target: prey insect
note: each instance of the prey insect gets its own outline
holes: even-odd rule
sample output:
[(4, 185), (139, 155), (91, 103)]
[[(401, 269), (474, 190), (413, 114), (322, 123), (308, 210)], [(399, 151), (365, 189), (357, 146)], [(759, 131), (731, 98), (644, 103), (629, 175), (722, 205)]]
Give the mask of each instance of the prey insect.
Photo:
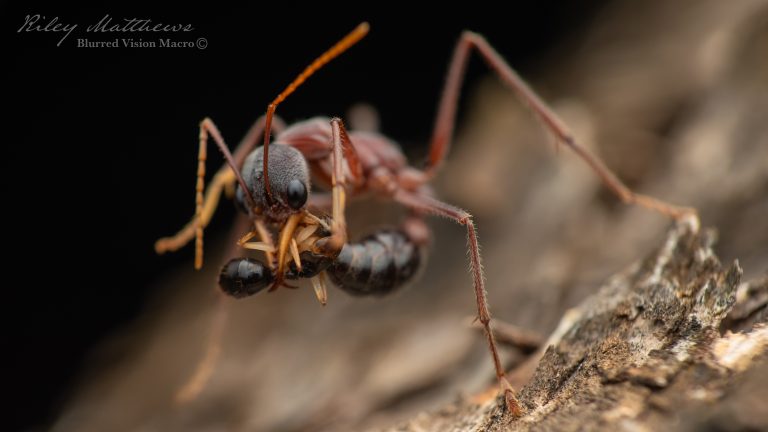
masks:
[[(245, 297), (266, 289), (273, 291), (295, 279), (310, 278), (320, 303), (327, 302), (326, 278), (353, 295), (386, 295), (410, 281), (421, 265), (430, 234), (424, 218), (428, 215), (443, 216), (466, 228), (473, 288), (476, 297), (477, 319), (482, 324), (500, 388), (508, 410), (515, 416), (521, 413), (513, 388), (507, 380), (493, 333), (475, 224), (470, 213), (435, 197), (429, 185), (438, 172), (449, 150), (453, 133), (460, 87), (470, 52), (475, 50), (497, 75), (530, 109), (559, 142), (575, 152), (623, 202), (637, 204), (673, 218), (680, 218), (694, 212), (630, 190), (595, 156), (577, 142), (559, 118), (480, 35), (464, 31), (455, 49), (438, 109), (425, 168), (410, 166), (395, 142), (376, 132), (361, 130), (347, 130), (340, 118), (315, 118), (286, 126), (275, 114), (276, 108), (312, 74), (363, 38), (368, 32), (368, 23), (363, 23), (313, 62), (269, 104), (265, 115), (257, 121), (234, 154), (230, 152), (215, 124), (206, 117), (200, 125), (195, 217), (175, 236), (159, 239), (155, 249), (160, 253), (179, 249), (195, 238), (195, 269), (203, 265), (203, 229), (210, 221), (223, 191), (234, 191), (235, 201), (248, 217), (250, 228), (237, 244), (243, 248), (264, 252), (265, 262), (249, 258), (235, 258), (223, 266), (218, 285), (230, 297)], [(380, 230), (357, 242), (349, 242), (345, 214), (346, 201), (364, 193), (373, 194), (404, 206), (408, 212), (397, 229)], [(209, 137), (225, 156), (226, 161), (204, 193), (205, 164)], [(187, 388), (186, 396), (198, 393), (216, 356), (206, 356)], [(330, 193), (311, 195), (310, 177), (315, 185), (329, 189)], [(263, 135), (262, 146), (256, 146)]]

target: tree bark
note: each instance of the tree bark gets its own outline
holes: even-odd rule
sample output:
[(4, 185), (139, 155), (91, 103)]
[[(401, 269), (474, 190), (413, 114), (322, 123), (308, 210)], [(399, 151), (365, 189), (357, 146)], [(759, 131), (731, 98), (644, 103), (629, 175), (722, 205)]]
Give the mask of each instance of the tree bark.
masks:
[(525, 380), (530, 364), (538, 363), (533, 374), (517, 395), (525, 413), (518, 419), (506, 412), (500, 397), (479, 404), (467, 398), (430, 414), (423, 414), (391, 431), (451, 431), (550, 430), (567, 431), (590, 430), (732, 430), (768, 428), (768, 405), (765, 400), (768, 383), (768, 328), (765, 324), (768, 299), (768, 279), (739, 284), (742, 272), (737, 261), (723, 266), (712, 250), (713, 230), (698, 230), (698, 220), (677, 223), (670, 231), (664, 243), (651, 255), (608, 280), (597, 293), (566, 313), (540, 353), (511, 373), (517, 381)]

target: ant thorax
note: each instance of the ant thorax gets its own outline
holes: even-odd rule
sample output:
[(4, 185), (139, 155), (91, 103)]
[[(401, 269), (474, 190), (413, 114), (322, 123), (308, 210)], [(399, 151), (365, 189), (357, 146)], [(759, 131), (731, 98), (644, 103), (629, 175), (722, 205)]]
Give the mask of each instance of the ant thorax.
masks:
[[(270, 203), (264, 183), (263, 160), (263, 147), (259, 147), (252, 151), (245, 159), (241, 173), (255, 204), (270, 221), (277, 222), (283, 222), (289, 215), (296, 213), (304, 208), (310, 192), (310, 178), (307, 163), (302, 154), (291, 146), (276, 143), (269, 146), (268, 167), (268, 175), (272, 199)], [(236, 195), (238, 206), (243, 210), (247, 209), (248, 202), (241, 188), (238, 184)]]

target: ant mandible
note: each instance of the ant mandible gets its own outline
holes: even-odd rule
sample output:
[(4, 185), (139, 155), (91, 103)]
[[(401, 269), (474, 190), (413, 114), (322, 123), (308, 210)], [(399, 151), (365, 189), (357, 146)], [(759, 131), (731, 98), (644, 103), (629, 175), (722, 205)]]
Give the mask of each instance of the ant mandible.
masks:
[[(675, 206), (652, 197), (635, 193), (626, 186), (594, 155), (577, 143), (562, 121), (502, 58), (482, 36), (466, 31), (461, 36), (451, 60), (434, 127), (425, 169), (410, 167), (396, 143), (381, 135), (368, 131), (347, 131), (341, 119), (313, 118), (287, 127), (275, 114), (276, 108), (315, 72), (363, 38), (369, 30), (368, 23), (363, 23), (315, 60), (268, 106), (266, 114), (257, 121), (233, 155), (229, 150), (215, 124), (206, 117), (200, 125), (195, 217), (175, 235), (156, 241), (157, 253), (176, 250), (196, 238), (195, 269), (201, 269), (203, 262), (203, 229), (210, 221), (223, 191), (234, 191), (236, 203), (248, 215), (252, 229), (237, 242), (242, 248), (264, 251), (266, 263), (246, 258), (236, 258), (224, 265), (219, 277), (219, 287), (227, 294), (238, 298), (251, 295), (268, 287), (270, 292), (286, 284), (286, 279), (309, 278), (321, 303), (325, 304), (327, 297), (324, 276), (328, 275), (337, 286), (354, 295), (386, 295), (409, 281), (420, 265), (429, 234), (424, 218), (428, 214), (446, 217), (466, 228), (478, 319), (484, 329), (499, 385), (510, 413), (520, 415), (520, 409), (514, 390), (506, 378), (493, 334), (475, 225), (470, 213), (435, 198), (429, 185), (448, 153), (453, 133), (459, 92), (470, 51), (475, 49), (495, 73), (533, 112), (562, 144), (573, 150), (623, 202), (637, 204), (676, 219), (695, 213), (693, 209)], [(369, 192), (404, 205), (410, 211), (398, 230), (379, 230), (355, 244), (348, 241), (345, 217), (346, 199)], [(205, 163), (209, 135), (226, 158), (226, 165), (219, 170), (204, 194)], [(215, 356), (207, 355), (195, 375), (182, 392), (188, 398), (198, 393), (210, 371)], [(331, 195), (310, 196), (310, 172), (316, 182), (331, 188)], [(275, 246), (270, 229), (277, 231), (278, 240)], [(276, 133), (275, 143), (269, 144), (273, 129)], [(263, 147), (255, 147), (263, 132)], [(320, 216), (310, 212), (309, 208), (321, 211)], [(330, 206), (331, 216), (323, 215)]]

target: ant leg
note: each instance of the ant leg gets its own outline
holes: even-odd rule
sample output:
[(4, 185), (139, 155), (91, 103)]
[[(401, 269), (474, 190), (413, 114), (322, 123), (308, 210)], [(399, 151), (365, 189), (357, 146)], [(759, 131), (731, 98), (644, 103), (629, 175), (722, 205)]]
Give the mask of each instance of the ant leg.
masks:
[[(208, 225), (214, 214), (223, 190), (233, 190), (235, 181), (239, 181), (242, 187), (244, 183), (240, 177), (239, 169), (245, 158), (253, 149), (260, 138), (264, 127), (264, 116), (255, 122), (239, 145), (234, 156), (231, 155), (214, 123), (208, 117), (200, 123), (200, 135), (196, 192), (196, 212), (192, 220), (173, 236), (159, 239), (155, 244), (155, 249), (158, 254), (178, 250), (196, 237), (195, 269), (202, 268), (203, 252), (202, 230)], [(205, 168), (205, 162), (207, 158), (207, 141), (209, 132), (214, 138), (221, 151), (225, 154), (228, 163), (217, 172), (203, 196)], [(284, 122), (275, 117), (275, 129), (279, 132), (285, 128)], [(253, 199), (247, 193), (247, 198)]]
[[(194, 228), (195, 242), (195, 269), (202, 269), (203, 259), (203, 229), (212, 216), (224, 185), (224, 180), (213, 185), (217, 187), (211, 191), (208, 209), (205, 208), (205, 202), (203, 193), (204, 187), (205, 165), (207, 158), (207, 144), (209, 134), (213, 136), (214, 140), (225, 157), (233, 174), (245, 192), (250, 208), (255, 208), (255, 203), (236, 165), (228, 148), (224, 142), (218, 129), (210, 118), (205, 118), (200, 124), (198, 163), (196, 189), (196, 208), (194, 220), (187, 226)], [(163, 246), (185, 244), (190, 240), (184, 238), (184, 230), (167, 241), (163, 238), (156, 243), (156, 251), (163, 251)], [(208, 220), (203, 220), (206, 215)], [(204, 210), (208, 211), (204, 216)]]
[(600, 159), (578, 143), (560, 118), (552, 110), (525, 82), (481, 35), (472, 32), (464, 31), (455, 49), (448, 71), (448, 75), (439, 106), (434, 128), (425, 172), (429, 178), (433, 177), (445, 158), (449, 148), (453, 132), (460, 88), (471, 48), (475, 48), (489, 66), (496, 74), (535, 114), (556, 137), (559, 141), (570, 148), (591, 167), (609, 189), (619, 197), (623, 202), (637, 204), (676, 219), (681, 219), (688, 215), (695, 215), (695, 208), (680, 207), (649, 196), (635, 193), (617, 178), (615, 174), (604, 165)]
[[(227, 296), (220, 289), (216, 289), (216, 305), (213, 311), (206, 341), (204, 354), (199, 359), (192, 374), (178, 389), (175, 394), (175, 402), (180, 405), (192, 401), (202, 392), (214, 371), (221, 352), (221, 343), (228, 320), (229, 304)], [(245, 217), (238, 214), (230, 237), (234, 240), (238, 237), (237, 233), (244, 231), (251, 222)], [(239, 247), (235, 241), (231, 241), (225, 257), (235, 256)]]
[[(219, 170), (206, 191), (202, 212), (199, 218), (197, 216), (183, 228), (175, 236), (161, 239), (156, 243), (156, 249), (159, 253), (176, 250), (188, 243), (196, 234), (198, 220), (203, 228), (210, 222), (223, 190), (227, 188), (233, 188), (239, 174), (239, 168), (249, 153), (254, 149), (261, 138), (264, 126), (264, 115), (256, 120), (238, 146), (234, 155), (227, 157), (228, 151), (222, 140), (217, 142), (230, 163)], [(221, 340), (227, 320), (228, 310), (225, 296), (218, 292), (218, 298), (203, 357), (199, 361), (192, 376), (176, 392), (175, 399), (177, 403), (182, 404), (195, 399), (205, 386), (213, 372), (221, 351)], [(253, 236), (258, 235), (263, 243), (274, 248), (273, 240), (262, 220), (256, 218), (253, 222), (255, 230)], [(209, 121), (212, 126), (214, 138), (221, 135), (210, 120), (206, 119), (201, 124), (201, 147), (207, 147), (207, 134), (203, 135), (203, 124)], [(285, 129), (285, 123), (276, 116), (274, 126), (277, 133)], [(273, 262), (273, 252), (264, 250), (270, 267)], [(204, 150), (200, 150), (203, 155), (203, 163), (205, 159)], [(226, 255), (234, 255), (234, 249)], [(240, 222), (235, 225), (243, 225), (241, 217)], [(234, 232), (243, 231), (236, 228)]]
[(482, 325), (486, 336), (494, 364), (496, 374), (499, 385), (504, 394), (507, 409), (513, 416), (519, 416), (521, 411), (513, 389), (507, 378), (499, 356), (498, 347), (491, 326), (491, 319), (484, 282), (480, 251), (476, 233), (476, 229), (471, 215), (462, 209), (440, 201), (427, 195), (411, 193), (400, 189), (393, 196), (394, 200), (418, 212), (423, 212), (446, 217), (466, 227), (469, 249), (470, 266), (473, 277), (473, 281), (478, 313), (478, 319)]
[(343, 246), (347, 241), (347, 228), (344, 211), (346, 202), (346, 192), (347, 180), (345, 175), (344, 162), (346, 160), (352, 182), (357, 183), (363, 178), (362, 167), (355, 150), (344, 127), (342, 120), (334, 117), (331, 121), (332, 133), (332, 146), (331, 157), (332, 163), (331, 182), (332, 190), (331, 194), (332, 206), (331, 236), (318, 240), (316, 246), (319, 252), (327, 256), (334, 256), (340, 252)]
[(155, 249), (156, 253), (161, 254), (171, 251), (175, 251), (184, 246), (196, 236), (199, 221), (202, 229), (208, 225), (214, 213), (220, 199), (223, 190), (234, 187), (235, 178), (234, 173), (226, 167), (220, 170), (214, 177), (206, 191), (199, 217), (196, 209), (196, 215), (180, 230), (175, 235), (158, 239), (155, 244)]
[(317, 298), (322, 306), (326, 306), (328, 297), (327, 294), (327, 287), (325, 281), (325, 272), (322, 272), (315, 276), (310, 279)]
[(226, 324), (228, 315), (228, 309), (224, 293), (219, 293), (216, 308), (213, 313), (213, 319), (210, 327), (204, 355), (199, 361), (192, 375), (177, 391), (175, 395), (175, 402), (178, 404), (184, 404), (193, 400), (199, 395), (209, 380), (217, 364), (221, 351), (221, 341)]

